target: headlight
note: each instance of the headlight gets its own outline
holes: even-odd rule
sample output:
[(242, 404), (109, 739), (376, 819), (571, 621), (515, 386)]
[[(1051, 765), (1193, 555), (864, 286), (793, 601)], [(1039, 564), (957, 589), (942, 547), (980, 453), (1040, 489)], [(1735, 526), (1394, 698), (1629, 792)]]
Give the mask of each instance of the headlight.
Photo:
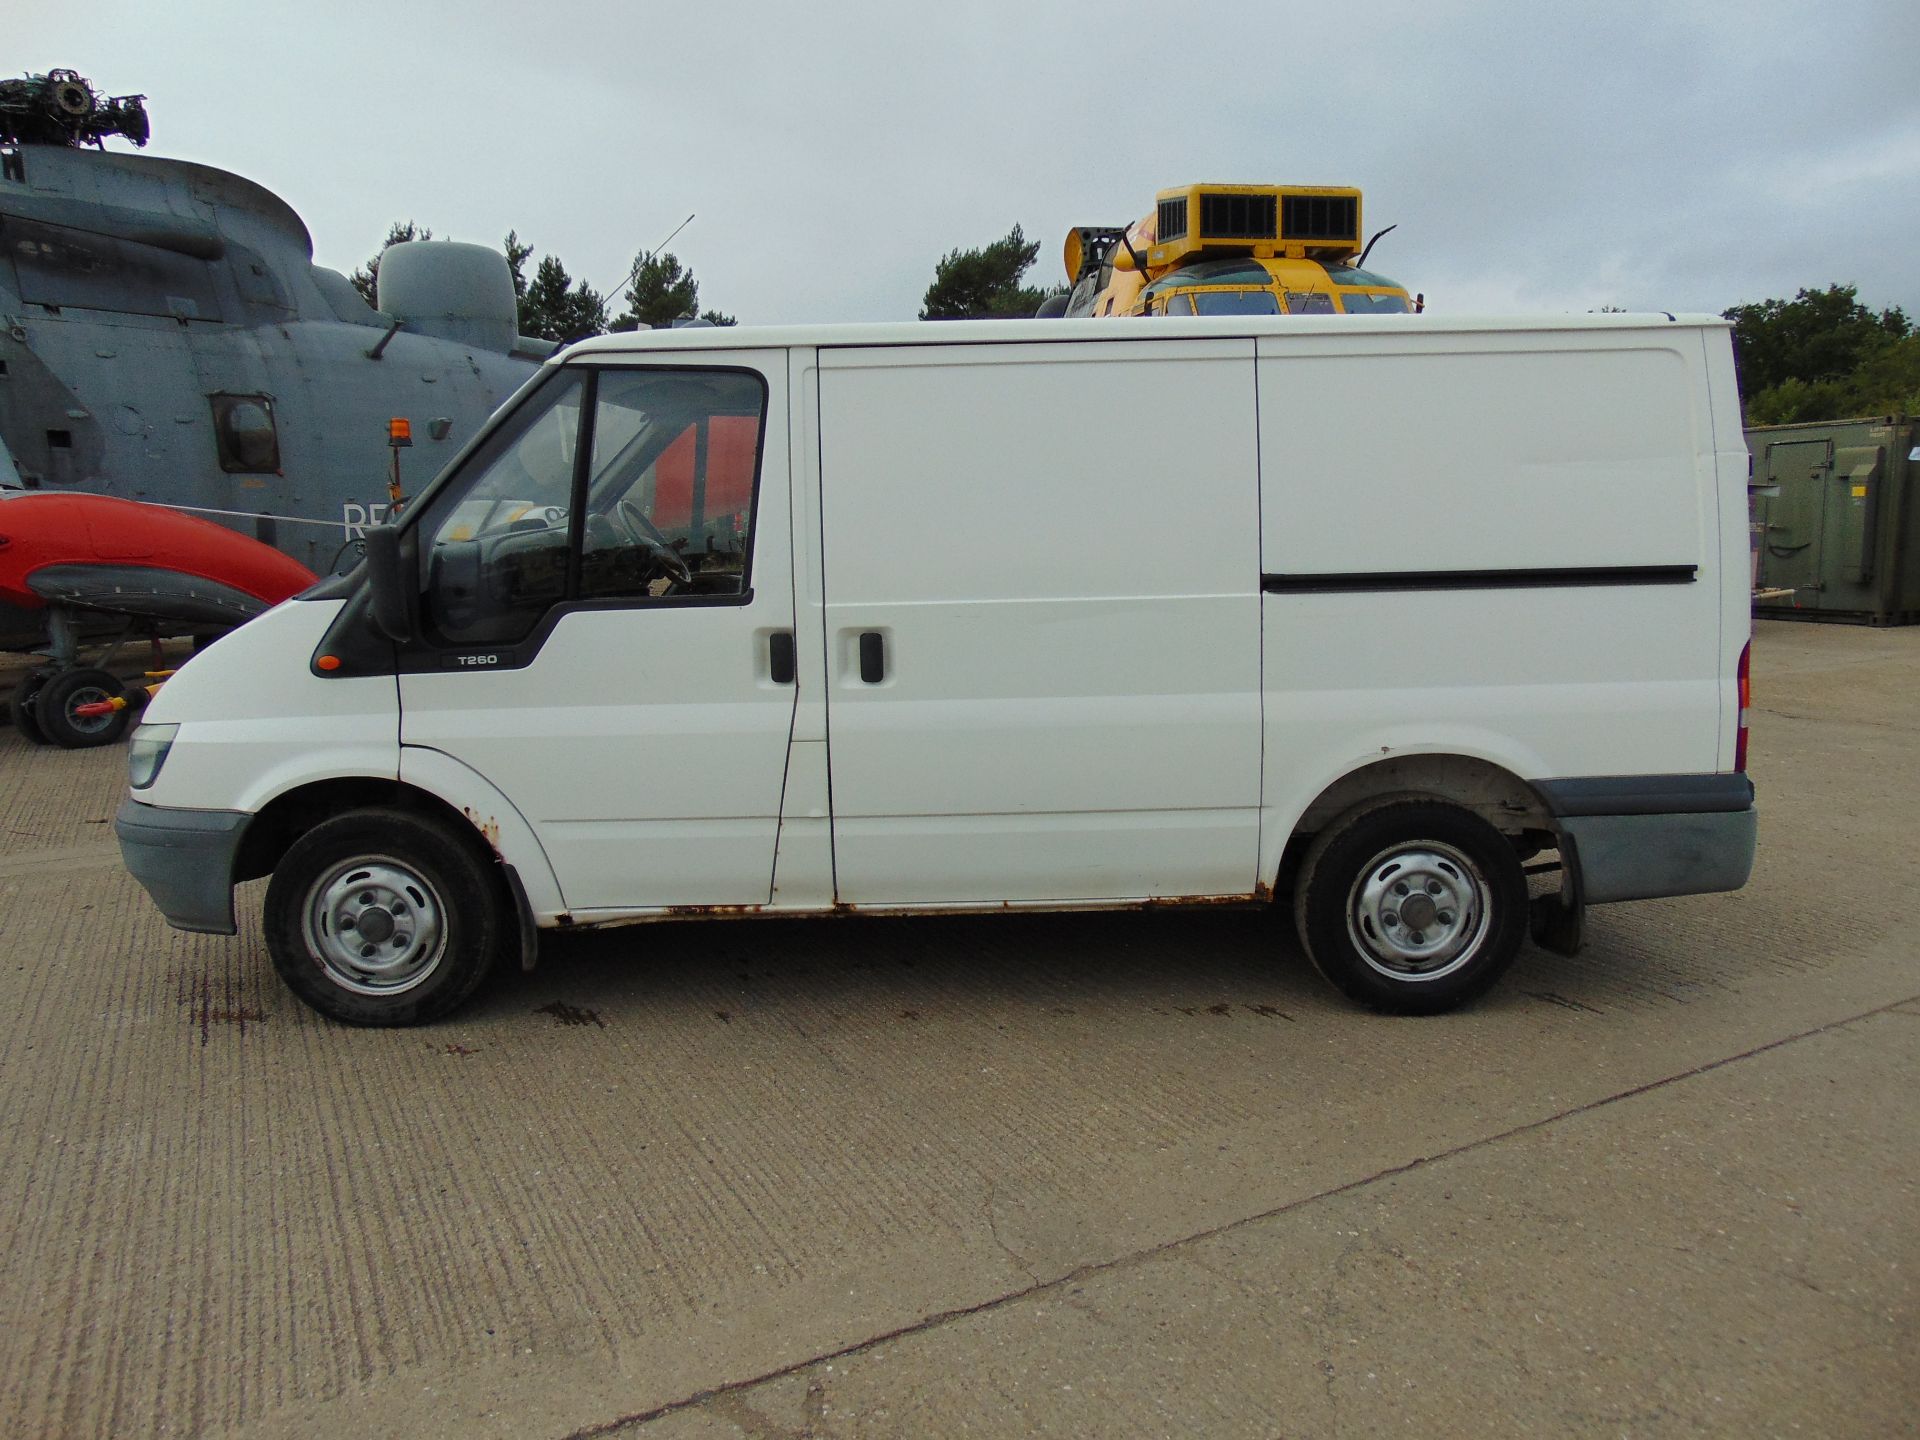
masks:
[(128, 761), (130, 784), (135, 790), (152, 785), (160, 772), (179, 728), (177, 724), (141, 724), (134, 731), (128, 750)]

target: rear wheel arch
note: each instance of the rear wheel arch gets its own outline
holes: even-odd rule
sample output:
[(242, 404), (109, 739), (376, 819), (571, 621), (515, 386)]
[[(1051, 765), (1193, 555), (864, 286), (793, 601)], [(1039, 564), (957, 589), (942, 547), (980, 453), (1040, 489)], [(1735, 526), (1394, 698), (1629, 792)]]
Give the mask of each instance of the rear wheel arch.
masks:
[(1284, 848), (1274, 888), (1276, 897), (1289, 897), (1304, 861), (1319, 836), (1381, 806), (1408, 801), (1438, 801), (1474, 813), (1513, 840), (1523, 857), (1557, 843), (1558, 825), (1550, 806), (1530, 784), (1508, 768), (1481, 757), (1452, 753), (1427, 753), (1384, 758), (1359, 766), (1330, 783), (1301, 813)]

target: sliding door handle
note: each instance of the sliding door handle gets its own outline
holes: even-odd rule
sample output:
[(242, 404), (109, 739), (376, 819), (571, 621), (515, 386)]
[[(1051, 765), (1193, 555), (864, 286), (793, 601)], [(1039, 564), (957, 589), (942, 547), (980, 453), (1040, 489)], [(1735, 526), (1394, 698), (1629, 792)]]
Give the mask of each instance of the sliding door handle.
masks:
[(875, 631), (860, 633), (858, 649), (861, 680), (869, 684), (878, 684), (885, 678), (885, 656), (882, 633)]
[(786, 631), (775, 631), (769, 637), (769, 676), (775, 684), (785, 685), (794, 683), (797, 671), (794, 633)]

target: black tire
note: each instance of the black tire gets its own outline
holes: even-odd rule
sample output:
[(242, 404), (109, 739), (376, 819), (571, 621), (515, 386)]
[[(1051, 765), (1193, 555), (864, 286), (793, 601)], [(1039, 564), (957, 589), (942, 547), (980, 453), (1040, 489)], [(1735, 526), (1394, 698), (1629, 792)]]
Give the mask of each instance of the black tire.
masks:
[(1481, 995), (1510, 967), (1528, 930), (1528, 891), (1521, 864), (1510, 841), (1477, 814), (1440, 801), (1401, 801), (1365, 810), (1332, 826), (1318, 838), (1306, 858), (1296, 885), (1294, 915), (1303, 945), (1319, 971), (1349, 997), (1379, 1010), (1407, 1014), (1432, 1014), (1455, 1008)]
[(44, 745), (49, 743), (35, 712), (35, 702), (48, 677), (47, 672), (33, 672), (20, 680), (10, 696), (8, 708), (11, 723), (24, 739), (35, 745)]
[(373, 809), (348, 812), (315, 826), (294, 842), (273, 872), (265, 903), (265, 935), (274, 966), (289, 988), (312, 1008), (333, 1019), (358, 1026), (404, 1026), (444, 1017), (468, 998), (497, 964), (512, 933), (504, 885), (495, 862), (463, 837), (428, 819), (398, 811)]
[(73, 713), (76, 706), (123, 696), (124, 688), (118, 679), (103, 669), (83, 667), (58, 672), (49, 678), (31, 702), (35, 720), (47, 741), (63, 749), (93, 748), (117, 743), (124, 735), (134, 715), (130, 708), (99, 716), (80, 716)]

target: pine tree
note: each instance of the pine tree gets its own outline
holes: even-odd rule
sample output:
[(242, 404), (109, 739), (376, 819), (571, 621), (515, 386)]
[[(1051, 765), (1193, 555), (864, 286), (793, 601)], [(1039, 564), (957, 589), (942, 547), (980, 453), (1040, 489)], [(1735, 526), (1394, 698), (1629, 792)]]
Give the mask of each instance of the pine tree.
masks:
[(698, 285), (691, 270), (684, 268), (673, 254), (642, 251), (636, 257), (626, 293), (626, 307), (612, 322), (609, 328), (614, 331), (633, 331), (643, 326), (666, 329), (676, 322), (697, 317), (717, 326), (735, 326), (737, 319), (715, 309), (699, 312)]
[(1033, 316), (1048, 292), (1037, 287), (1023, 287), (1019, 282), (1038, 255), (1039, 243), (1026, 241), (1018, 223), (1005, 237), (979, 249), (953, 250), (937, 263), (934, 280), (925, 293), (920, 320)]

